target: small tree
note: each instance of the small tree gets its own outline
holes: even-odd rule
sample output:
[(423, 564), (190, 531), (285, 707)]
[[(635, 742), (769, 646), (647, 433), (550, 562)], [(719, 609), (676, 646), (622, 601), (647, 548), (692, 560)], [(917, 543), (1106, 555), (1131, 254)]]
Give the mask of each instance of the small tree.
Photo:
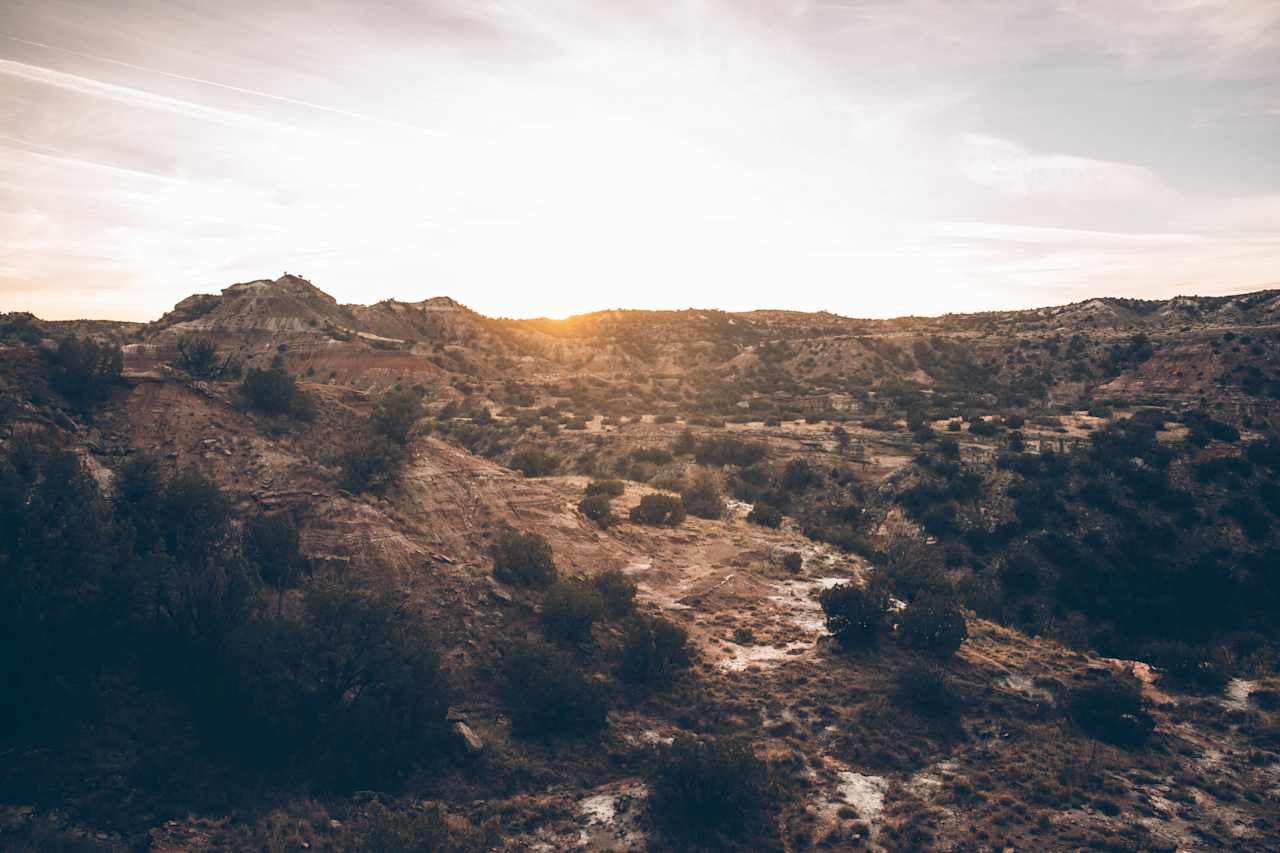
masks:
[(782, 562), (785, 569), (792, 573), (798, 573), (801, 569), (803, 565), (803, 558), (801, 553), (797, 551), (789, 551), (783, 555)]
[(177, 343), (180, 365), (187, 373), (196, 378), (211, 379), (232, 373), (232, 356), (220, 357), (215, 341), (204, 337), (183, 338)]
[(245, 554), (257, 564), (262, 580), (277, 591), (277, 617), (281, 611), (284, 591), (297, 585), (301, 575), (302, 557), (299, 548), (298, 530), (291, 515), (286, 512), (253, 516), (245, 523)]
[(55, 351), (49, 355), (51, 363), (50, 381), (54, 388), (64, 395), (77, 408), (85, 410), (107, 399), (122, 370), (123, 359), (120, 348), (86, 338), (69, 337), (62, 340)]
[(548, 648), (531, 644), (522, 644), (508, 651), (503, 662), (502, 694), (516, 735), (534, 735), (581, 732), (602, 729), (607, 721), (608, 704), (604, 685), (598, 681), (588, 679), (568, 656)]
[(302, 419), (309, 417), (312, 411), (310, 399), (299, 389), (295, 380), (280, 369), (273, 368), (268, 370), (250, 369), (245, 375), (240, 387), (246, 398), (254, 408), (267, 414), (280, 415), (289, 415)]
[(622, 616), (630, 613), (635, 609), (636, 584), (620, 569), (610, 569), (591, 577), (592, 584), (601, 596), (607, 613), (611, 616)]
[(544, 601), (541, 617), (547, 637), (564, 642), (580, 642), (589, 638), (592, 625), (602, 614), (605, 607), (603, 598), (595, 586), (580, 578), (569, 578), (557, 582), (548, 592)]
[(379, 490), (390, 484), (399, 470), (407, 461), (407, 455), (404, 448), (380, 435), (372, 435), (352, 442), (339, 455), (337, 461), (341, 471), (340, 484), (344, 489), (356, 493)]
[(617, 519), (613, 513), (610, 499), (604, 494), (590, 494), (583, 497), (578, 504), (578, 510), (590, 520), (602, 528), (606, 529), (614, 524)]
[(783, 518), (783, 513), (775, 507), (764, 503), (756, 503), (746, 517), (747, 522), (773, 529), (780, 528)]
[(532, 532), (524, 533), (514, 530), (507, 530), (500, 534), (493, 548), (494, 574), (499, 580), (510, 583), (529, 586), (549, 586), (555, 581), (557, 574), (551, 546), (542, 535)]
[(913, 647), (936, 657), (948, 657), (955, 653), (968, 635), (966, 621), (958, 603), (951, 598), (936, 592), (930, 592), (916, 597), (901, 614), (899, 627), (904, 640)]
[(718, 742), (703, 740), (690, 735), (682, 735), (660, 752), (647, 780), (650, 792), (649, 807), (653, 818), (669, 835), (713, 842), (720, 836), (739, 836), (758, 828), (771, 801), (771, 786), (767, 766), (758, 759), (745, 741)]
[(692, 481), (681, 493), (681, 499), (687, 512), (701, 518), (710, 519), (719, 519), (724, 514), (725, 504), (717, 478), (709, 472), (703, 471), (695, 475)]
[(625, 681), (636, 683), (652, 683), (670, 675), (676, 670), (689, 665), (689, 653), (687, 647), (688, 634), (684, 629), (662, 617), (637, 616), (629, 622), (625, 632), (622, 656), (619, 665), (619, 676)]
[(678, 526), (686, 519), (686, 511), (680, 497), (654, 493), (643, 496), (640, 503), (632, 509), (629, 515), (631, 521), (637, 523), (656, 526)]
[(889, 607), (889, 596), (882, 583), (872, 582), (865, 586), (843, 584), (831, 587), (821, 592), (819, 600), (824, 612), (828, 629), (840, 644), (847, 647), (873, 644), (885, 626)]
[(375, 406), (372, 417), (374, 427), (377, 432), (389, 440), (401, 445), (407, 444), (413, 427), (423, 414), (422, 400), (418, 394), (411, 390), (401, 390), (387, 392)]

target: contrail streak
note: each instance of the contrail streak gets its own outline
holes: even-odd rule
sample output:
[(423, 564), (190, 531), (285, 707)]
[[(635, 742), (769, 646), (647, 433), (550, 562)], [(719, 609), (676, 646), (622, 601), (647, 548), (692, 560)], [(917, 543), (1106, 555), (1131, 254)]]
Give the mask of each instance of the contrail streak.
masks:
[(98, 55), (25, 39), (0, 32), (0, 38), (17, 43), (169, 78), (198, 84), (268, 100), (346, 117), (413, 132), (437, 135), (446, 135), (440, 132), (402, 123), (372, 115), (350, 111), (300, 99), (270, 93), (140, 65)]

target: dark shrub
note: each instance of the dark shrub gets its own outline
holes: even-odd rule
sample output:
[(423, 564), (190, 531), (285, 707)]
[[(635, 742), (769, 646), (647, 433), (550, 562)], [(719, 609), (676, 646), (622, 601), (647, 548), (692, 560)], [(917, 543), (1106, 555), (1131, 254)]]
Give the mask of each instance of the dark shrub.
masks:
[(68, 337), (60, 342), (57, 349), (49, 357), (51, 364), (50, 383), (76, 407), (83, 410), (106, 400), (121, 372), (123, 360), (120, 348), (106, 344), (102, 344), (87, 338)]
[(1175, 641), (1150, 643), (1144, 650), (1145, 659), (1162, 670), (1164, 675), (1179, 688), (1192, 691), (1216, 694), (1224, 690), (1230, 678), (1223, 663), (1224, 655), (1206, 647)]
[(400, 470), (408, 462), (408, 455), (403, 447), (380, 435), (372, 435), (355, 441), (344, 449), (336, 459), (341, 471), (339, 482), (342, 488), (355, 493), (378, 490), (390, 484)]
[(803, 565), (803, 558), (799, 551), (791, 551), (784, 554), (782, 559), (782, 563), (785, 569), (793, 573), (798, 573), (801, 569)]
[(631, 510), (629, 517), (632, 522), (649, 525), (677, 526), (685, 520), (686, 512), (680, 497), (656, 493), (643, 496), (639, 504)]
[(959, 703), (948, 682), (943, 671), (937, 667), (923, 664), (914, 664), (896, 673), (894, 690), (892, 695), (894, 702), (924, 716), (949, 716), (955, 712)]
[(681, 498), (686, 511), (695, 516), (706, 519), (718, 519), (723, 515), (725, 508), (723, 496), (715, 477), (708, 473), (702, 472), (694, 477), (692, 482), (681, 492)]
[(558, 459), (539, 446), (529, 446), (519, 450), (513, 455), (510, 467), (521, 472), (525, 477), (539, 477), (552, 475), (557, 470), (559, 463)]
[(874, 582), (864, 586), (844, 583), (821, 591), (819, 600), (825, 614), (827, 628), (842, 646), (851, 647), (874, 643), (885, 624), (889, 608), (889, 595), (882, 585)]
[(605, 685), (585, 676), (570, 657), (549, 648), (530, 644), (522, 644), (509, 650), (504, 659), (502, 694), (516, 735), (532, 735), (596, 731), (606, 725), (608, 708)]
[(758, 829), (771, 803), (771, 788), (767, 766), (757, 758), (745, 741), (720, 742), (703, 740), (690, 735), (681, 735), (672, 745), (661, 750), (648, 777), (650, 815), (668, 835), (712, 841), (719, 836), (740, 836)]
[(770, 528), (777, 529), (781, 525), (783, 518), (782, 512), (769, 504), (756, 503), (746, 517), (747, 522)]
[(1154, 730), (1155, 722), (1146, 709), (1146, 704), (1137, 685), (1128, 680), (1109, 677), (1102, 681), (1077, 688), (1070, 693), (1066, 704), (1071, 717), (1084, 731), (1101, 740), (1121, 746), (1138, 746), (1145, 742)]
[(297, 585), (300, 578), (303, 560), (299, 550), (298, 530), (291, 515), (287, 512), (251, 516), (246, 522), (244, 542), (246, 556), (256, 564), (263, 581), (277, 590), (277, 615), (280, 610), (284, 591)]
[(795, 459), (788, 462), (785, 466), (781, 481), (782, 488), (787, 491), (803, 491), (811, 486), (818, 480), (818, 476), (813, 470), (807, 461), (802, 459)]
[(750, 466), (764, 459), (767, 454), (765, 447), (759, 444), (747, 442), (727, 436), (719, 436), (709, 438), (699, 443), (695, 451), (695, 459), (699, 464), (719, 466), (727, 465)]
[(261, 620), (237, 634), (230, 651), (240, 715), (223, 720), (225, 738), (243, 748), (249, 760), (299, 763), (314, 768), (326, 783), (347, 789), (390, 786), (444, 748), (449, 694), (439, 658), (423, 626), (400, 601), (386, 595), (373, 595), (335, 584), (321, 584), (306, 591), (302, 621)]
[(197, 337), (188, 339), (180, 339), (177, 345), (180, 365), (190, 376), (203, 379), (212, 379), (238, 372), (238, 366), (233, 370), (231, 357), (221, 358), (216, 345), (210, 338)]
[(947, 657), (955, 653), (968, 635), (966, 622), (958, 602), (947, 596), (936, 593), (927, 593), (914, 599), (900, 615), (899, 626), (903, 638), (912, 647), (936, 657)]
[(588, 483), (585, 490), (586, 496), (602, 495), (611, 498), (619, 497), (625, 493), (625, 484), (620, 480), (594, 480)]
[(423, 404), (420, 396), (412, 390), (390, 391), (377, 402), (372, 415), (373, 424), (376, 431), (387, 439), (402, 445), (407, 444), (412, 430), (417, 421), (423, 416)]
[(980, 420), (976, 420), (970, 423), (969, 432), (975, 435), (986, 437), (996, 435), (999, 431), (999, 427), (992, 421)]
[(273, 368), (269, 370), (251, 369), (246, 373), (240, 387), (242, 392), (253, 407), (267, 414), (280, 415), (289, 415), (296, 418), (305, 419), (311, 416), (313, 410), (310, 398), (299, 389), (294, 379), (281, 370)]
[(630, 452), (630, 456), (633, 461), (657, 465), (664, 465), (672, 461), (673, 457), (670, 451), (660, 448), (639, 448)]
[(589, 638), (591, 627), (604, 611), (604, 599), (594, 586), (581, 578), (569, 578), (557, 582), (548, 592), (544, 601), (541, 617), (545, 632), (548, 637), (564, 642), (580, 642)]
[(611, 616), (621, 616), (631, 613), (635, 607), (636, 584), (625, 573), (618, 569), (609, 569), (592, 577), (590, 581), (602, 598), (606, 612)]
[(508, 583), (531, 586), (548, 586), (555, 582), (557, 574), (551, 546), (543, 536), (534, 532), (524, 533), (513, 530), (506, 530), (500, 534), (493, 548), (494, 574), (498, 579)]
[(578, 509), (582, 514), (602, 528), (608, 528), (617, 521), (616, 517), (613, 513), (610, 498), (603, 494), (590, 494), (583, 497), (578, 504)]
[(661, 617), (636, 616), (627, 625), (621, 659), (619, 663), (619, 676), (625, 681), (633, 683), (652, 683), (670, 675), (677, 669), (688, 665), (687, 632), (681, 627)]

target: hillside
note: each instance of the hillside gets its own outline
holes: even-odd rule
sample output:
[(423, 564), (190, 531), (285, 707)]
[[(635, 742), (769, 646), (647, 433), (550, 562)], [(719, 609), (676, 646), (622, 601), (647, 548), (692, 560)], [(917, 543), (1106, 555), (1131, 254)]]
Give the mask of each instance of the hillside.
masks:
[(0, 533), (8, 683), (16, 685), (0, 743), (0, 845), (8, 849), (868, 850), (1273, 850), (1280, 841), (1280, 576), (1280, 359), (1279, 292), (1145, 301), (1100, 298), (1059, 308), (881, 321), (779, 311), (608, 311), (560, 320), (489, 319), (448, 298), (342, 306), (305, 279), (290, 275), (187, 298), (153, 324), (46, 323), (22, 314), (0, 317)]

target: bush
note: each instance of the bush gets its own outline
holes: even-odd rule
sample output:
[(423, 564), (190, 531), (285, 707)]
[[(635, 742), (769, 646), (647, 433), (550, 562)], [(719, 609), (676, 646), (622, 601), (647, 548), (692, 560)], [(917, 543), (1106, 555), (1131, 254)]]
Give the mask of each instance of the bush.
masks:
[(246, 555), (257, 565), (263, 581), (277, 590), (277, 614), (279, 614), (284, 591), (297, 585), (301, 576), (302, 558), (299, 549), (299, 539), (297, 527), (291, 515), (286, 512), (251, 516), (246, 522), (244, 541)]
[(593, 731), (604, 727), (607, 721), (607, 699), (604, 685), (598, 681), (588, 679), (568, 656), (545, 647), (525, 643), (508, 651), (503, 662), (502, 694), (515, 733), (523, 736)]
[(251, 369), (246, 373), (240, 387), (242, 392), (253, 407), (265, 413), (275, 415), (287, 415), (300, 419), (305, 419), (311, 416), (313, 410), (311, 400), (298, 387), (294, 379), (281, 370), (273, 368), (269, 370)]
[(782, 563), (785, 569), (793, 573), (798, 573), (801, 569), (803, 565), (803, 558), (799, 551), (791, 551), (784, 554), (782, 559)]
[(803, 491), (815, 483), (818, 477), (806, 460), (796, 459), (788, 462), (785, 466), (781, 481), (782, 488), (787, 491)]
[(1224, 654), (1205, 647), (1177, 641), (1150, 643), (1144, 650), (1144, 658), (1162, 670), (1164, 675), (1179, 688), (1197, 692), (1215, 694), (1222, 693), (1230, 680), (1223, 662)]
[(662, 617), (637, 616), (630, 621), (625, 631), (622, 654), (619, 664), (619, 676), (625, 681), (633, 683), (653, 683), (672, 674), (677, 669), (689, 665), (689, 654), (687, 646), (688, 634), (683, 628)]
[(585, 490), (586, 496), (602, 495), (611, 498), (619, 497), (625, 493), (625, 484), (620, 480), (612, 479), (614, 480), (594, 480), (588, 483)]
[(780, 528), (783, 518), (783, 513), (775, 507), (764, 503), (756, 503), (746, 517), (747, 522), (773, 529)]
[(957, 710), (959, 701), (951, 689), (943, 671), (934, 666), (916, 664), (899, 671), (896, 675), (892, 699), (898, 704), (924, 716), (949, 716)]
[(524, 533), (513, 530), (507, 530), (500, 534), (493, 548), (494, 576), (507, 583), (530, 586), (549, 586), (556, 580), (557, 572), (551, 547), (544, 537), (534, 532)]
[(851, 584), (841, 584), (821, 591), (819, 600), (826, 617), (827, 628), (842, 646), (852, 647), (874, 643), (885, 624), (889, 608), (889, 595), (881, 584), (873, 582), (864, 587)]
[(609, 569), (592, 577), (591, 582), (602, 598), (605, 610), (611, 616), (622, 616), (630, 613), (635, 609), (636, 584), (625, 573), (618, 569)]
[(732, 465), (743, 467), (752, 465), (763, 460), (767, 454), (765, 447), (759, 444), (747, 442), (727, 436), (719, 436), (706, 439), (698, 444), (695, 450), (695, 459), (699, 464), (719, 466)]
[(616, 522), (616, 517), (612, 511), (611, 502), (608, 496), (601, 494), (590, 494), (583, 497), (578, 504), (578, 510), (590, 520), (602, 528), (606, 529)]
[(198, 337), (189, 339), (180, 339), (177, 345), (181, 367), (190, 375), (197, 378), (210, 379), (238, 372), (238, 367), (233, 372), (231, 358), (220, 358), (216, 344), (209, 338)]
[(947, 657), (955, 653), (968, 635), (966, 621), (958, 603), (950, 598), (938, 593), (926, 593), (913, 600), (900, 615), (899, 627), (904, 640), (912, 647), (936, 657)]
[(661, 750), (647, 778), (650, 814), (668, 835), (712, 841), (718, 836), (741, 836), (759, 829), (771, 801), (771, 786), (766, 765), (756, 757), (745, 741), (719, 742), (702, 740), (690, 735), (681, 735), (671, 745)]
[(589, 638), (592, 625), (604, 610), (603, 598), (595, 587), (581, 578), (569, 578), (557, 582), (548, 592), (544, 601), (541, 617), (545, 632), (549, 638), (564, 642), (580, 642)]
[(682, 491), (681, 499), (687, 512), (695, 516), (706, 519), (720, 519), (724, 513), (725, 504), (719, 485), (715, 477), (709, 473), (703, 472), (694, 477), (693, 482)]
[(1080, 687), (1070, 692), (1066, 705), (1071, 717), (1082, 730), (1099, 739), (1120, 746), (1133, 747), (1142, 745), (1154, 731), (1155, 721), (1148, 712), (1138, 686), (1130, 681), (1110, 677), (1100, 682)]
[(664, 465), (669, 463), (674, 459), (670, 451), (660, 448), (639, 448), (630, 452), (630, 456), (633, 461), (657, 465)]
[(376, 403), (372, 416), (374, 429), (387, 439), (401, 445), (407, 444), (412, 430), (417, 421), (423, 416), (423, 407), (421, 397), (413, 390), (390, 391)]
[(354, 493), (378, 490), (388, 486), (408, 460), (408, 455), (403, 447), (380, 435), (372, 435), (349, 444), (338, 456), (337, 462), (341, 470), (339, 482), (342, 488)]
[(685, 520), (686, 514), (681, 497), (655, 493), (643, 496), (639, 504), (630, 511), (629, 517), (632, 522), (649, 525), (677, 526)]
[(553, 475), (558, 467), (559, 461), (556, 457), (548, 453), (544, 448), (537, 446), (529, 446), (519, 450), (513, 455), (510, 467), (521, 472), (526, 477), (539, 477)]
[(73, 406), (84, 410), (107, 399), (122, 370), (123, 358), (118, 347), (99, 343), (87, 338), (69, 337), (61, 341), (57, 349), (49, 356), (51, 363), (50, 381), (54, 388), (66, 397)]

